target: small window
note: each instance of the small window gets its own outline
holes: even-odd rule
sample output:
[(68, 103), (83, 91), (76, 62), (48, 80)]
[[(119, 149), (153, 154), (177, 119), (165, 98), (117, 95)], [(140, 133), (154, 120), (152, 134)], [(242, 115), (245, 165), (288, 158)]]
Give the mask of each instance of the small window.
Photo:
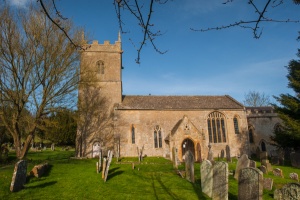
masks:
[(98, 60), (96, 64), (97, 66), (97, 72), (100, 74), (104, 74), (104, 62), (100, 60), (99, 61)]
[(157, 125), (154, 130), (154, 147), (157, 148), (162, 148), (162, 135), (160, 126)]
[(132, 144), (135, 144), (135, 129), (133, 125), (131, 131)]
[(239, 128), (238, 121), (237, 117), (234, 117), (233, 120), (234, 126), (235, 134), (239, 134)]

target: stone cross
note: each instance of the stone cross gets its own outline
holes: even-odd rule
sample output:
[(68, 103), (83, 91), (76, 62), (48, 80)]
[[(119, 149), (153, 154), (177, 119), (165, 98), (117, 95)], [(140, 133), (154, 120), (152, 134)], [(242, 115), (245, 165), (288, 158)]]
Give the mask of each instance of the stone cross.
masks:
[(250, 166), (250, 160), (249, 160), (247, 155), (245, 154), (244, 154), (238, 159), (235, 172), (234, 177), (237, 181), (238, 180), (240, 171), (242, 169)]
[(241, 200), (251, 200), (255, 199), (256, 200), (262, 200), (263, 192), (263, 173), (259, 170), (255, 168), (247, 167), (240, 170), (238, 181), (238, 199)]
[(10, 191), (12, 192), (16, 192), (22, 190), (26, 182), (27, 166), (27, 161), (25, 160), (19, 160), (15, 165), (15, 166), (11, 183), (10, 187)]
[(228, 200), (228, 165), (226, 162), (220, 161), (222, 162), (216, 162), (213, 166), (213, 180), (212, 195), (212, 199), (221, 200)]
[(209, 196), (211, 199), (212, 195), (213, 179), (213, 168), (211, 162), (208, 160), (204, 160), (201, 164), (200, 172), (201, 176), (201, 184), (202, 192)]
[(300, 184), (296, 183), (290, 183), (285, 185), (280, 189), (276, 189), (274, 192), (274, 199), (277, 200), (296, 200), (300, 199)]
[(191, 182), (194, 183), (195, 180), (194, 175), (194, 157), (191, 151), (189, 149), (185, 154), (185, 167), (186, 175), (186, 179)]

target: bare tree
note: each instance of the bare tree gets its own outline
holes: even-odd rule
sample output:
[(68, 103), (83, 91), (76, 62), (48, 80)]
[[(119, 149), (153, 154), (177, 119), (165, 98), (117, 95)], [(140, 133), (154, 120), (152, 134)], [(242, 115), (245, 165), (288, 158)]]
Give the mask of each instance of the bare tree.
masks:
[(112, 149), (114, 145), (114, 119), (113, 121), (114, 114), (110, 108), (109, 104), (109, 100), (102, 96), (101, 95), (101, 90), (97, 86), (90, 83), (84, 83), (84, 82), (79, 85), (78, 120), (77, 118), (78, 126), (76, 140), (76, 156), (80, 157), (84, 157), (91, 154), (91, 147), (93, 142), (100, 142), (102, 147), (110, 148)]
[(262, 93), (255, 91), (249, 91), (245, 96), (244, 104), (245, 106), (254, 107), (269, 106), (270, 104), (270, 96), (265, 94), (266, 93)]
[[(37, 129), (44, 125), (43, 121), (47, 115), (58, 107), (69, 107), (76, 104), (76, 98), (72, 99), (72, 95), (76, 95), (79, 67), (79, 58), (78, 53), (72, 44), (70, 44), (65, 34), (58, 29), (39, 9), (36, 5), (32, 5), (25, 11), (10, 9), (8, 4), (0, 8), (0, 79), (0, 117), (7, 130), (13, 137), (17, 157), (22, 160), (26, 155), (29, 149), (33, 137)], [(73, 41), (80, 44), (80, 36), (79, 31), (71, 31), (72, 24), (69, 21), (64, 24), (64, 30)], [(25, 134), (26, 138), (22, 146), (22, 130), (25, 130)]]

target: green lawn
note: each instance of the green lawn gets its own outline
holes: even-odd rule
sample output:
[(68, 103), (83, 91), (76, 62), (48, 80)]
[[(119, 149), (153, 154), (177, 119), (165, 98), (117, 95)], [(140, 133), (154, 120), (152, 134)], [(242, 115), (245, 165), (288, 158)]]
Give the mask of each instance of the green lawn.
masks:
[[(34, 165), (47, 161), (50, 165), (50, 170), (42, 178), (30, 178), (25, 186), (25, 189), (15, 193), (11, 193), (9, 189), (11, 181), (14, 165), (1, 165), (0, 172), (0, 199), (136, 199), (179, 199), (187, 199), (191, 200), (196, 199), (209, 199), (207, 196), (201, 193), (200, 168), (199, 162), (195, 164), (195, 172), (196, 182), (193, 184), (178, 176), (172, 166), (171, 162), (163, 158), (149, 157), (144, 159), (142, 163), (138, 165), (137, 158), (122, 158), (118, 164), (114, 158), (109, 171), (107, 182), (103, 182), (101, 175), (96, 173), (96, 165), (97, 159), (81, 159), (83, 160), (69, 159), (74, 155), (74, 151), (45, 151), (41, 152), (30, 152), (28, 156), (29, 161), (28, 168), (28, 173)], [(278, 167), (284, 170), (286, 179), (279, 178), (275, 177), (269, 173), (268, 177), (274, 178), (274, 183), (275, 187), (279, 187), (288, 182), (294, 182), (287, 177), (290, 172), (295, 172), (300, 174), (300, 169), (296, 169), (289, 167), (283, 167)], [(231, 175), (229, 178), (229, 200), (237, 199), (237, 182)], [(264, 199), (272, 199), (273, 191), (264, 191)], [(235, 169), (235, 162), (229, 164), (229, 169)], [(136, 162), (134, 171), (131, 162)], [(183, 169), (184, 165), (179, 167)]]

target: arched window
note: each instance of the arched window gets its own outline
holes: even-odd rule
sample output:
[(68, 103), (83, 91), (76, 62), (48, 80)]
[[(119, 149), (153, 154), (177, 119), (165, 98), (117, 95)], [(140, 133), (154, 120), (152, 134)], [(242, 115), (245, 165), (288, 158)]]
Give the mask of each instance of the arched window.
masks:
[(261, 149), (262, 151), (266, 151), (266, 145), (264, 141), (262, 141), (261, 144)]
[(238, 119), (239, 118), (235, 117), (233, 119), (234, 126), (235, 134), (239, 134), (239, 130)]
[(213, 113), (209, 114), (207, 121), (209, 138), (209, 142), (212, 143), (225, 143), (226, 141), (226, 133), (225, 122), (225, 118), (223, 114), (219, 112), (211, 112)]
[(274, 127), (274, 132), (277, 133), (282, 131), (282, 127), (278, 122)]
[(154, 144), (155, 148), (162, 148), (162, 137), (161, 130), (160, 126), (156, 125), (158, 126), (155, 126), (154, 131)]
[(100, 60), (96, 62), (97, 70), (98, 73), (100, 74), (104, 74), (104, 62)]
[(253, 134), (253, 129), (251, 128), (249, 128), (249, 141), (250, 143), (254, 143)]
[(133, 125), (132, 124), (131, 132), (132, 144), (135, 144), (135, 129)]

